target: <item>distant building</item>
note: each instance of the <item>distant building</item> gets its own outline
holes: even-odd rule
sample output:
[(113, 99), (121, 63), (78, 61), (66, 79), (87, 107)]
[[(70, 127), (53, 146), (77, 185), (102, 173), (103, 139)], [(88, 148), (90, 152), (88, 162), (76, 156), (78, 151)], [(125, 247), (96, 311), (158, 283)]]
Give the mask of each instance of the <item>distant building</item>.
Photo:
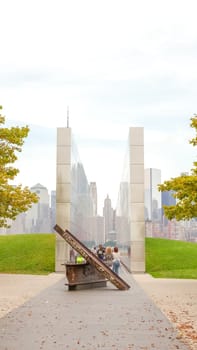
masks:
[[(29, 210), (18, 215), (15, 220), (9, 220), (8, 223), (12, 226), (1, 231), (5, 234), (9, 234), (32, 233), (48, 233), (53, 232), (52, 227), (52, 219), (55, 220), (55, 206), (52, 211), (50, 208), (49, 196), (47, 188), (38, 183), (34, 186), (29, 189), (38, 195), (39, 199), (38, 203), (33, 203), (31, 208)], [(54, 198), (52, 198), (53, 204), (54, 206)]]
[(144, 184), (145, 188), (144, 196), (145, 210), (145, 220), (148, 221), (157, 222), (161, 222), (161, 193), (158, 189), (158, 185), (161, 184), (161, 170), (159, 169), (150, 168), (145, 170)]
[(165, 191), (161, 193), (162, 197), (162, 221), (165, 227), (168, 224), (169, 220), (165, 217), (164, 212), (163, 206), (165, 205), (166, 206), (172, 206), (176, 205), (176, 198), (173, 197), (173, 195), (174, 191)]
[(22, 212), (24, 213), (19, 214), (16, 218), (16, 220), (9, 220), (8, 222), (11, 226), (11, 227), (6, 229), (6, 234), (10, 234), (21, 233), (21, 234), (25, 233), (25, 227), (26, 217), (26, 213)]
[(110, 232), (113, 231), (114, 231), (114, 211), (111, 205), (111, 200), (107, 194), (106, 200), (105, 198), (104, 202), (103, 213), (104, 218), (105, 236), (105, 241), (107, 241), (109, 240)]
[(92, 199), (93, 207), (93, 216), (96, 216), (97, 214), (97, 189), (96, 182), (90, 182), (90, 195)]
[(93, 216), (89, 218), (89, 224), (90, 230), (92, 234), (93, 239), (92, 240), (94, 241), (94, 245), (98, 246), (99, 244), (103, 244), (105, 240), (104, 229), (104, 217), (102, 216)]
[(49, 196), (47, 188), (38, 183), (34, 186), (30, 188), (31, 191), (39, 196), (39, 200), (38, 203), (34, 203), (31, 208), (30, 208), (26, 214), (25, 225), (26, 233), (47, 233), (51, 232), (50, 212), (49, 209)]

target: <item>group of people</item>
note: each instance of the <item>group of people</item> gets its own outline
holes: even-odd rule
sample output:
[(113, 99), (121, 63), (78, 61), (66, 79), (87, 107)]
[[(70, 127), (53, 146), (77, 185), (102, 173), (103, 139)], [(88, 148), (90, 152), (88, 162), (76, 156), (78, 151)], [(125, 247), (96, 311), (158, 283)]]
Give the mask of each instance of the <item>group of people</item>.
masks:
[[(119, 275), (120, 267), (120, 255), (118, 247), (116, 246), (113, 248), (109, 246), (108, 247), (104, 247), (104, 246), (100, 244), (98, 247), (94, 247), (92, 250), (98, 257), (101, 260), (117, 274)], [(80, 264), (85, 263), (86, 261), (81, 255), (76, 253), (73, 248), (70, 251), (70, 261), (75, 263)]]
[(116, 246), (113, 248), (109, 246), (105, 248), (101, 244), (97, 247), (99, 248), (94, 247), (93, 250), (96, 255), (97, 253), (98, 258), (101, 260), (108, 266), (117, 274), (119, 274), (120, 266), (120, 254), (117, 246)]

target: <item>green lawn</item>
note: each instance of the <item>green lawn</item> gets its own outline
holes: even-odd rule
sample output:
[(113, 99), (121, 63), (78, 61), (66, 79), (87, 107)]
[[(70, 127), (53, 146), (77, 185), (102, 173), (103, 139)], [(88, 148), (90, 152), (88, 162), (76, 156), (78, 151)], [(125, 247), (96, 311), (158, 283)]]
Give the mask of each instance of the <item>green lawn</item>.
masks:
[[(11, 273), (34, 274), (47, 274), (55, 271), (55, 234), (18, 234), (16, 235), (5, 235), (0, 236), (0, 273)], [(176, 278), (197, 279), (197, 244), (193, 243), (155, 238), (146, 238), (146, 271), (155, 277), (166, 278)]]
[(152, 275), (153, 277), (166, 278), (197, 279), (197, 244), (195, 243), (163, 239), (155, 238), (146, 238), (146, 271)]
[(34, 274), (47, 274), (54, 271), (55, 267), (55, 234), (19, 234), (13, 235), (0, 236), (0, 273), (11, 273)]

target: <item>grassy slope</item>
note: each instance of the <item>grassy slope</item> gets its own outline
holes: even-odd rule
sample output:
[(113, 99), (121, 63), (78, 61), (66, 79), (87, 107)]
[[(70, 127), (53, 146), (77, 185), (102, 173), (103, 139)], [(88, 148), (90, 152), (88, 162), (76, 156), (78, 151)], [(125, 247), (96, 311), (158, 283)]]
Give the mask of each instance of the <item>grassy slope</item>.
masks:
[(55, 267), (55, 234), (20, 234), (14, 235), (0, 236), (0, 272), (7, 273), (47, 274), (54, 271)]
[(195, 243), (171, 240), (150, 238), (146, 238), (146, 269), (148, 273), (155, 277), (165, 278), (184, 278), (197, 279), (197, 244)]
[[(55, 234), (21, 234), (13, 235), (0, 236), (0, 273), (47, 274), (54, 271), (55, 267)], [(193, 243), (155, 238), (146, 238), (146, 271), (155, 277), (168, 278), (186, 278), (197, 279), (197, 244)]]

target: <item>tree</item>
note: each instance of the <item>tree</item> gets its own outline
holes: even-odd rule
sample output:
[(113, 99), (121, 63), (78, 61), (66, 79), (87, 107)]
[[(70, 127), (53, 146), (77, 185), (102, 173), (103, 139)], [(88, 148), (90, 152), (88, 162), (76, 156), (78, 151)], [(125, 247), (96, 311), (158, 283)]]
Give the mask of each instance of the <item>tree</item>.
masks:
[[(159, 191), (163, 192), (172, 190), (174, 198), (176, 198), (177, 202), (176, 205), (170, 206), (164, 206), (164, 213), (166, 217), (170, 220), (174, 218), (178, 221), (183, 220), (189, 220), (197, 217), (197, 162), (193, 162), (193, 167), (190, 175), (183, 175), (175, 178), (171, 178), (171, 180), (166, 181), (162, 184), (158, 185)], [(196, 136), (188, 142), (194, 146), (197, 146), (197, 116), (196, 114), (190, 119), (191, 121), (190, 126), (195, 129)]]
[[(19, 170), (15, 168), (11, 165), (17, 160), (16, 152), (22, 152), (22, 146), (24, 143), (24, 139), (28, 136), (29, 130), (29, 126), (21, 127), (17, 127), (19, 126), (8, 128), (2, 126), (5, 124), (5, 117), (0, 114), (0, 227), (11, 227), (8, 223), (8, 219), (15, 220), (18, 214), (26, 211), (31, 208), (32, 204), (38, 202), (39, 198), (36, 194), (31, 192), (29, 188), (27, 187), (22, 188), (22, 185), (15, 186), (10, 184), (10, 181), (14, 180), (15, 176), (19, 173)], [(0, 110), (2, 110), (2, 106), (0, 106)]]

